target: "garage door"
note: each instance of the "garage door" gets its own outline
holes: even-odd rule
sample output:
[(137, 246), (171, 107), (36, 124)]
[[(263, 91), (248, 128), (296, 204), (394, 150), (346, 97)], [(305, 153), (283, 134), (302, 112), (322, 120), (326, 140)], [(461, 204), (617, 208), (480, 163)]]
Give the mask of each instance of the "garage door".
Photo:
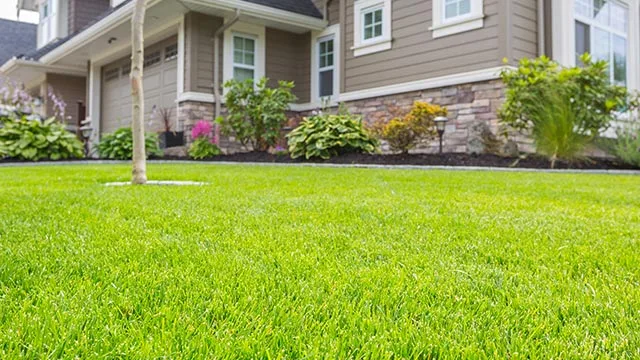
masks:
[[(157, 132), (164, 130), (164, 126), (159, 109), (169, 109), (173, 126), (175, 130), (176, 109), (177, 65), (177, 45), (175, 37), (145, 49), (143, 86), (145, 94), (145, 127), (147, 131)], [(130, 126), (132, 109), (131, 88), (129, 76), (131, 68), (129, 57), (103, 67), (103, 75), (101, 133), (111, 133), (121, 127)]]

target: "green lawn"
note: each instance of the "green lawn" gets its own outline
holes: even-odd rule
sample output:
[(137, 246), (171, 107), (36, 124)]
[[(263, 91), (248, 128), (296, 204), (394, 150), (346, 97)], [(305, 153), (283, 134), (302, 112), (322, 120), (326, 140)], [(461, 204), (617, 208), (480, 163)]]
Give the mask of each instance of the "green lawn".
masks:
[(199, 187), (138, 187), (106, 188), (102, 183), (129, 179), (130, 167), (110, 165), (0, 168), (0, 358), (227, 358), (526, 358), (640, 358), (640, 177), (596, 175), (268, 167), (183, 165), (150, 165), (150, 178), (207, 181), (210, 185)]

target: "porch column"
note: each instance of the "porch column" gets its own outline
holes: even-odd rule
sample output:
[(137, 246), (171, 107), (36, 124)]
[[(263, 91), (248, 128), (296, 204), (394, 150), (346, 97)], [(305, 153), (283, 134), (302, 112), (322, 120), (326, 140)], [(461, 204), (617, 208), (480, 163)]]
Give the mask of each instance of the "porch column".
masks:
[(91, 120), (91, 126), (93, 129), (90, 141), (90, 146), (93, 147), (100, 139), (101, 91), (101, 67), (93, 63), (95, 62), (90, 62), (89, 69), (89, 74), (88, 81), (89, 85), (88, 100), (88, 114)]

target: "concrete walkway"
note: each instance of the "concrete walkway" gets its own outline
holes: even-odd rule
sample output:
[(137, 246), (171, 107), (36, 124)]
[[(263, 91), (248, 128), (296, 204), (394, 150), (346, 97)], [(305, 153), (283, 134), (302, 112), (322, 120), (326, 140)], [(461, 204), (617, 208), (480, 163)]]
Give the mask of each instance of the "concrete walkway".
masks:
[[(473, 171), (508, 172), (556, 173), (591, 174), (630, 175), (640, 176), (640, 170), (591, 170), (569, 169), (539, 169), (517, 168), (485, 167), (461, 166), (433, 166), (411, 165), (388, 165), (366, 164), (342, 164), (320, 163), (277, 163), (245, 162), (222, 162), (200, 161), (172, 160), (149, 160), (147, 164), (191, 164), (208, 165), (261, 166), (274, 167), (272, 166), (291, 167), (339, 168), (360, 168), (383, 169), (418, 170)], [(0, 168), (5, 167), (20, 167), (72, 165), (105, 165), (130, 164), (130, 161), (98, 160), (94, 160), (88, 161), (84, 160), (82, 161), (59, 161), (53, 162), (49, 161), (39, 162), (5, 163), (0, 163)]]

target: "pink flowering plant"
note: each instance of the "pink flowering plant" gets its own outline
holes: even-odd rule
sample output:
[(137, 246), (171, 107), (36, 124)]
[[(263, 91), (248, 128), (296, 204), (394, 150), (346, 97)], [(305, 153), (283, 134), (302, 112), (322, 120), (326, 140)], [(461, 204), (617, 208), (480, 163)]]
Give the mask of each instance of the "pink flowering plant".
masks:
[(191, 134), (193, 141), (189, 149), (189, 156), (195, 160), (210, 158), (220, 154), (221, 152), (214, 138), (213, 131), (213, 126), (210, 121), (201, 120), (196, 123), (192, 129)]

